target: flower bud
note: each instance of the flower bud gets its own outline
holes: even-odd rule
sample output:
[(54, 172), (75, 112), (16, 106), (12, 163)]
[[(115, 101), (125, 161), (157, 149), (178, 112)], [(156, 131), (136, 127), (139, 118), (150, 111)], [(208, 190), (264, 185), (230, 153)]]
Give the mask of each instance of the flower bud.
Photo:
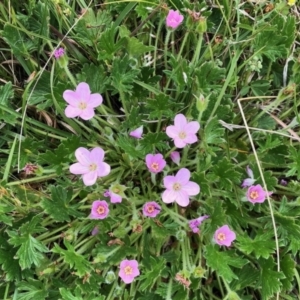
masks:
[(108, 271), (110, 272), (107, 272), (105, 279), (105, 283), (110, 284), (114, 282), (116, 278), (116, 276), (114, 272), (112, 271)]
[(176, 236), (177, 240), (182, 242), (186, 236), (186, 232), (182, 230), (179, 230), (176, 234)]
[(206, 110), (208, 103), (208, 98), (206, 98), (201, 94), (198, 95), (200, 96), (196, 97), (196, 107), (199, 112), (202, 113)]
[(207, 30), (207, 21), (205, 17), (199, 17), (198, 23), (196, 28), (199, 33), (205, 33)]

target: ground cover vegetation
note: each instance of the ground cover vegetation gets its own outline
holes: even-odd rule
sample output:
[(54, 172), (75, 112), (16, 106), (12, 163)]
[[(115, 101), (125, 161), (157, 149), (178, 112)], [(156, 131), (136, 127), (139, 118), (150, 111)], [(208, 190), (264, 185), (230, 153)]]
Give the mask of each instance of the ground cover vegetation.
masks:
[(294, 1), (219, 1), (149, 0), (143, 1), (31, 0), (27, 1), (5, 0), (0, 3), (1, 56), (0, 71), (0, 177), (0, 299), (29, 300), (59, 299), (68, 300), (141, 299), (145, 300), (220, 299), (299, 299), (300, 202), (299, 106), (300, 61), (299, 42), (299, 9)]

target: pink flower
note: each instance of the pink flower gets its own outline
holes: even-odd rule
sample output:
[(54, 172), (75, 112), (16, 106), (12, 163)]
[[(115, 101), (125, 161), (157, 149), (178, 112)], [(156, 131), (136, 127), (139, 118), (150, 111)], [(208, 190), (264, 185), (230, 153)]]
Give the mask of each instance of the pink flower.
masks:
[(251, 167), (247, 166), (246, 171), (249, 177), (250, 178), (245, 179), (242, 184), (243, 189), (245, 187), (247, 187), (253, 185), (256, 180), (254, 178), (253, 171), (249, 168)]
[(149, 201), (151, 202), (146, 202), (143, 207), (143, 214), (144, 216), (154, 218), (160, 213), (161, 209), (160, 205), (153, 201)]
[(170, 10), (166, 18), (166, 23), (167, 27), (169, 27), (173, 29), (176, 29), (182, 22), (184, 18), (183, 15), (180, 14), (179, 11)]
[(38, 166), (31, 163), (27, 163), (23, 169), (26, 175), (30, 175), (35, 173), (38, 169)]
[(188, 123), (186, 117), (182, 114), (178, 114), (177, 116), (176, 114), (174, 121), (174, 125), (168, 126), (166, 129), (166, 133), (169, 137), (173, 139), (176, 147), (181, 148), (185, 147), (187, 144), (191, 144), (196, 142), (199, 140), (198, 139), (196, 135), (200, 127), (199, 123), (197, 121), (193, 121)]
[(65, 110), (65, 115), (69, 118), (81, 117), (82, 119), (87, 120), (91, 119), (95, 115), (94, 108), (102, 104), (103, 98), (99, 93), (91, 94), (89, 86), (87, 83), (82, 82), (77, 85), (76, 91), (67, 90), (63, 93), (63, 97), (65, 101), (69, 104)]
[(142, 137), (143, 131), (143, 126), (140, 126), (140, 127), (134, 130), (129, 133), (130, 136), (136, 138), (136, 139), (140, 139)]
[(96, 235), (99, 233), (99, 229), (98, 226), (95, 226), (91, 232), (91, 235), (95, 236)]
[(93, 202), (91, 210), (90, 218), (93, 219), (104, 219), (108, 216), (109, 212), (109, 210), (107, 202), (103, 200), (97, 200)]
[(174, 152), (171, 152), (170, 156), (173, 162), (178, 165), (180, 164), (180, 153), (176, 151), (172, 151)]
[(257, 184), (259, 185), (251, 186), (249, 187), (246, 194), (247, 199), (254, 204), (255, 203), (263, 203), (268, 195), (272, 195), (272, 192), (265, 192), (261, 185)]
[(54, 53), (54, 57), (57, 59), (64, 55), (65, 51), (64, 48), (59, 48), (55, 50)]
[(227, 224), (217, 229), (214, 235), (214, 240), (217, 244), (221, 246), (223, 245), (228, 247), (231, 246), (232, 240), (233, 242), (236, 238), (236, 236), (235, 232), (231, 231)]
[(205, 219), (209, 218), (208, 214), (203, 216), (189, 221), (189, 226), (191, 230), (195, 233), (198, 233), (199, 232), (199, 228), (198, 228)]
[(121, 261), (120, 266), (119, 277), (123, 280), (125, 284), (129, 284), (129, 283), (133, 282), (134, 278), (140, 274), (138, 267), (138, 262), (135, 260), (126, 260), (128, 259)]
[(146, 164), (150, 172), (154, 173), (158, 173), (161, 172), (166, 165), (166, 161), (163, 159), (163, 155), (159, 153), (160, 154), (154, 154), (156, 155), (151, 154), (147, 154), (146, 157)]
[(125, 197), (124, 191), (126, 190), (126, 186), (118, 184), (119, 183), (115, 183), (113, 184), (112, 184), (108, 191), (104, 194), (108, 195), (106, 196), (111, 198), (110, 199), (111, 203), (121, 203), (123, 198)]
[(171, 203), (175, 201), (181, 206), (186, 207), (189, 203), (189, 196), (193, 196), (198, 194), (200, 192), (200, 188), (198, 184), (194, 182), (189, 181), (190, 175), (190, 171), (185, 168), (181, 168), (175, 176), (166, 176), (164, 179), (164, 185), (166, 189), (162, 194), (162, 198), (163, 202), (167, 203)]
[(82, 175), (83, 181), (86, 186), (94, 185), (98, 177), (104, 177), (110, 173), (110, 167), (107, 163), (103, 162), (104, 156), (104, 152), (102, 148), (98, 147), (95, 148), (90, 151), (85, 148), (81, 147), (75, 151), (75, 155), (79, 163), (72, 164), (69, 169), (72, 174)]

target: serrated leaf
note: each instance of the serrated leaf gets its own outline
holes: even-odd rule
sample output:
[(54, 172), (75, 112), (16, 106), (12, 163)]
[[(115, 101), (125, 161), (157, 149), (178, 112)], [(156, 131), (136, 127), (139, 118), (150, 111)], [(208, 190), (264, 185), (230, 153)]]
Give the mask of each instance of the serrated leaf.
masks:
[(168, 146), (167, 146), (166, 142), (167, 138), (166, 134), (165, 134), (161, 132), (157, 133), (147, 133), (140, 142), (140, 144), (143, 150), (143, 153), (150, 153), (154, 151), (154, 149), (156, 149), (161, 152), (162, 152), (167, 149)]
[(141, 152), (135, 145), (134, 142), (135, 142), (133, 139), (126, 136), (119, 135), (119, 136), (116, 142), (117, 146), (121, 148), (124, 152), (133, 158), (143, 158), (144, 156)]
[(293, 161), (292, 162), (288, 164), (289, 169), (290, 169), (286, 174), (287, 178), (288, 177), (296, 175), (298, 180), (300, 179), (300, 151), (295, 148), (291, 146), (289, 148), (289, 153), (288, 158)]
[(264, 233), (258, 232), (253, 240), (249, 237), (245, 236), (239, 236), (238, 238), (240, 250), (246, 253), (251, 255), (252, 251), (257, 259), (261, 257), (265, 258), (266, 259), (270, 257), (270, 255), (274, 253), (275, 249), (275, 243), (273, 237), (273, 233), (268, 232)]
[(71, 291), (70, 291), (65, 288), (60, 288), (59, 290), (62, 297), (62, 300), (81, 300), (84, 298), (80, 297), (80, 298), (76, 296), (73, 295)]
[(219, 123), (216, 117), (215, 116), (210, 122), (205, 125), (204, 132), (204, 136), (203, 138), (206, 144), (214, 144), (216, 145), (221, 144), (225, 142), (224, 138), (224, 134), (225, 130)]
[(9, 82), (4, 85), (0, 87), (0, 115), (0, 120), (10, 124), (15, 125), (17, 119), (16, 115), (15, 115), (8, 113), (4, 110), (1, 107), (8, 108), (12, 108), (11, 106), (10, 99), (13, 98), (14, 94), (14, 93), (11, 82)]
[(140, 73), (140, 69), (138, 69), (131, 67), (136, 63), (126, 55), (124, 57), (120, 58), (115, 58), (112, 65), (112, 70), (111, 74), (112, 80), (112, 84), (117, 91), (122, 93), (129, 92), (133, 87), (134, 79), (136, 79), (138, 74)]
[(70, 203), (72, 200), (73, 191), (70, 189), (66, 190), (61, 186), (50, 186), (51, 196), (51, 201), (45, 198), (41, 201), (41, 205), (44, 209), (46, 213), (50, 215), (55, 221), (61, 222), (66, 221), (70, 221), (70, 216), (78, 217), (82, 217), (84, 215), (77, 210), (80, 204), (76, 204), (72, 205)]
[(282, 272), (278, 272), (275, 270), (276, 266), (272, 258), (271, 257), (267, 260), (260, 259), (259, 262), (261, 269), (260, 283), (262, 288), (262, 300), (266, 300), (268, 299), (276, 293), (280, 291), (281, 284), (280, 279), (282, 279), (285, 277)]
[(158, 94), (160, 95), (156, 95), (154, 99), (147, 99), (146, 106), (148, 110), (149, 108), (150, 114), (150, 118), (153, 119), (157, 118), (158, 119), (164, 117), (169, 117), (173, 116), (173, 110), (171, 109), (172, 105), (170, 99), (170, 97), (164, 94)]
[(0, 260), (1, 268), (5, 273), (5, 277), (6, 281), (15, 281), (13, 280), (19, 281), (21, 278), (21, 269), (18, 261), (14, 258), (17, 250), (12, 247), (6, 246), (5, 245), (4, 249), (0, 248)]
[(259, 270), (255, 269), (254, 267), (249, 264), (246, 264), (242, 269), (238, 270), (236, 270), (236, 274), (238, 278), (231, 283), (231, 289), (235, 291), (241, 290), (247, 287), (250, 287), (255, 286), (260, 274)]
[(217, 272), (218, 276), (222, 276), (227, 282), (231, 282), (233, 279), (237, 279), (238, 278), (236, 274), (232, 271), (231, 266), (238, 268), (240, 268), (246, 264), (247, 262), (248, 261), (238, 256), (232, 251), (228, 251), (224, 252), (217, 248), (217, 246), (209, 245), (205, 247), (205, 257), (207, 261), (207, 265)]
[(69, 264), (70, 267), (75, 269), (76, 273), (79, 277), (83, 277), (85, 274), (89, 273), (92, 268), (90, 262), (85, 259), (82, 255), (77, 253), (74, 248), (69, 242), (65, 241), (64, 240), (65, 247), (66, 245), (67, 250), (62, 249), (59, 245), (55, 243), (55, 245), (52, 250), (55, 254), (56, 253), (60, 254), (63, 258), (65, 263)]
[(285, 276), (285, 278), (281, 280), (282, 286), (283, 284), (283, 289), (287, 291), (291, 291), (293, 287), (293, 280), (295, 273), (295, 269), (296, 263), (294, 259), (289, 254), (285, 254), (282, 260), (281, 261), (281, 270)]
[(142, 291), (146, 290), (150, 287), (154, 285), (154, 284), (166, 267), (166, 261), (164, 258), (160, 257), (159, 258), (149, 257), (147, 259), (151, 265), (151, 270), (147, 269), (147, 270), (144, 275), (142, 275), (138, 278), (143, 281), (142, 282), (139, 288)]
[(127, 51), (130, 56), (139, 57), (143, 54), (147, 52), (151, 51), (155, 48), (152, 46), (147, 46), (137, 39), (132, 37), (127, 37), (126, 40), (127, 42), (126, 47)]
[(45, 285), (40, 281), (31, 279), (27, 282), (23, 281), (18, 284), (18, 291), (19, 291), (17, 300), (45, 300), (48, 295), (48, 290), (47, 290)]

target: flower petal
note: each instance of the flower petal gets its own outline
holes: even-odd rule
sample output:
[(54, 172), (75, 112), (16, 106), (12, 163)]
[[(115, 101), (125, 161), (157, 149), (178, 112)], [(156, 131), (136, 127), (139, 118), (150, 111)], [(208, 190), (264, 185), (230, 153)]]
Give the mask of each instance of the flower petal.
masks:
[(199, 122), (195, 121), (193, 121), (189, 122), (187, 125), (186, 123), (185, 130), (188, 134), (195, 134), (199, 131), (200, 127), (200, 126)]
[(93, 108), (91, 108), (87, 107), (86, 109), (82, 110), (81, 115), (80, 113), (80, 117), (84, 120), (89, 120), (94, 117), (95, 113)]
[(176, 127), (177, 127), (179, 131), (183, 131), (186, 125), (187, 125), (187, 121), (186, 117), (182, 114), (179, 114), (175, 116), (174, 123)]
[(187, 193), (185, 191), (181, 190), (176, 193), (177, 194), (176, 197), (175, 201), (181, 206), (184, 207), (188, 206), (190, 201), (189, 202), (189, 197)]
[(97, 173), (98, 177), (102, 177), (106, 176), (110, 173), (111, 167), (107, 163), (103, 162), (99, 163), (98, 166)]
[(91, 94), (88, 102), (87, 103), (87, 107), (92, 108), (94, 108), (102, 104), (103, 100), (102, 96), (98, 93), (94, 93), (96, 94)]
[(66, 117), (70, 118), (74, 118), (80, 115), (81, 114), (81, 110), (77, 107), (76, 107), (69, 105), (68, 105), (65, 110), (65, 113)]
[(75, 157), (77, 158), (78, 162), (85, 166), (89, 166), (91, 162), (90, 157), (90, 151), (83, 147), (79, 147), (75, 152)]
[(188, 183), (183, 186), (182, 185), (182, 190), (186, 192), (189, 196), (193, 196), (199, 194), (200, 190), (200, 188), (198, 184), (194, 182), (189, 181)]
[(173, 139), (177, 137), (178, 137), (179, 133), (179, 131), (177, 127), (173, 125), (171, 125), (166, 128), (166, 133), (169, 137)]
[(196, 134), (188, 134), (184, 139), (183, 141), (188, 144), (190, 144), (194, 143), (198, 141), (198, 136), (197, 138)]
[(186, 185), (189, 181), (190, 177), (190, 172), (189, 170), (185, 168), (181, 168), (177, 173), (175, 177), (176, 177), (176, 179), (182, 186)]
[(154, 155), (150, 154), (147, 154), (145, 159), (147, 167), (149, 168), (151, 166), (153, 159)]
[(173, 203), (175, 201), (177, 192), (176, 192), (172, 190), (165, 190), (162, 195), (162, 199), (164, 203)]
[(71, 90), (66, 90), (65, 92), (64, 90), (63, 96), (64, 100), (68, 103), (73, 106), (77, 106), (80, 101), (80, 96), (75, 92)]
[(167, 189), (172, 189), (174, 184), (176, 181), (176, 180), (175, 176), (173, 176), (169, 175), (169, 176), (164, 177), (163, 181), (164, 183), (164, 187)]
[(99, 147), (95, 147), (95, 148), (91, 150), (90, 155), (90, 160), (93, 162), (98, 163), (96, 164), (103, 162), (105, 153), (103, 149)]
[(184, 148), (186, 146), (186, 142), (180, 138), (178, 137), (176, 138), (174, 138), (174, 143), (177, 148)]
[(85, 174), (89, 172), (89, 170), (88, 166), (85, 166), (79, 163), (74, 163), (76, 164), (72, 164), (69, 168), (70, 172), (73, 174), (77, 175), (81, 175)]
[(76, 92), (79, 96), (81, 101), (83, 100), (88, 101), (91, 94), (90, 88), (88, 84), (84, 82), (80, 82), (82, 83), (79, 83), (76, 89)]
[(87, 173), (82, 176), (84, 184), (87, 186), (91, 186), (91, 185), (95, 184), (95, 183), (97, 179), (97, 173), (96, 171), (92, 171), (92, 172)]

